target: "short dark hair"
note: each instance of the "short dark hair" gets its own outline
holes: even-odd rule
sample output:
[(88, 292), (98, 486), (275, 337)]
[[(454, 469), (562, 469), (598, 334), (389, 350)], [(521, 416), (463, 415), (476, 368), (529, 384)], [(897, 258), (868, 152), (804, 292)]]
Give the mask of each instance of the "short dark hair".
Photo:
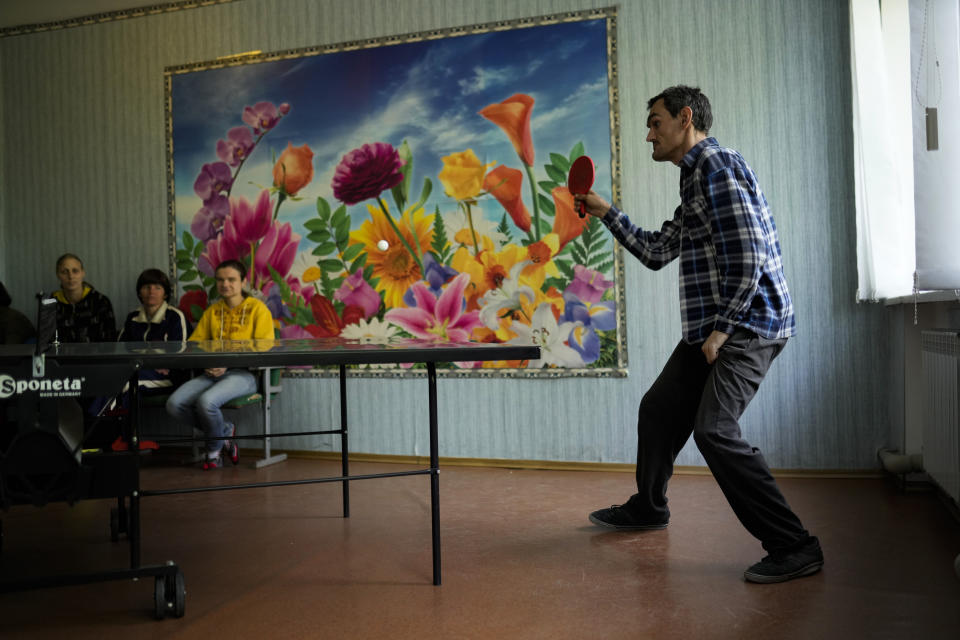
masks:
[(239, 272), (241, 281), (246, 280), (247, 270), (247, 266), (240, 261), (235, 259), (229, 259), (223, 261), (218, 264), (215, 270), (215, 273), (224, 268), (233, 268)]
[(56, 262), (56, 271), (58, 272), (60, 267), (65, 260), (69, 259), (73, 259), (80, 263), (82, 269), (83, 267), (83, 263), (81, 259), (77, 256), (71, 253), (65, 253), (58, 258)]
[(0, 307), (8, 307), (12, 304), (12, 300), (7, 290), (0, 280)]
[(164, 300), (169, 301), (171, 294), (172, 287), (168, 277), (163, 271), (155, 268), (150, 268), (143, 271), (139, 276), (136, 283), (136, 291), (138, 299), (140, 298), (140, 289), (146, 285), (160, 285), (164, 291)]
[(683, 107), (690, 107), (692, 114), (692, 122), (695, 129), (707, 134), (713, 122), (711, 107), (708, 97), (703, 94), (699, 88), (682, 85), (678, 85), (668, 88), (648, 100), (648, 109), (652, 108), (657, 101), (662, 99), (667, 110), (675, 119)]

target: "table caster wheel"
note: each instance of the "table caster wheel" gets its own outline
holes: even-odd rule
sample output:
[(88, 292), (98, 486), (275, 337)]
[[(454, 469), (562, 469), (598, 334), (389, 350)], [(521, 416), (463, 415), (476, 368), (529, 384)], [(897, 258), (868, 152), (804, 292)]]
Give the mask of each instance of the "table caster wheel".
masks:
[(172, 613), (174, 617), (179, 618), (183, 617), (185, 613), (185, 598), (186, 594), (184, 576), (182, 572), (178, 571), (173, 577), (171, 590), (170, 578), (168, 576), (167, 588), (168, 602), (172, 602)]
[(162, 575), (155, 578), (154, 601), (154, 612), (156, 619), (161, 620), (166, 616), (167, 610), (166, 590), (165, 579)]
[(185, 610), (185, 583), (183, 573), (178, 571), (174, 575), (162, 576), (157, 576), (155, 580), (154, 599), (154, 614), (158, 620), (163, 619), (167, 614), (177, 618), (183, 617)]

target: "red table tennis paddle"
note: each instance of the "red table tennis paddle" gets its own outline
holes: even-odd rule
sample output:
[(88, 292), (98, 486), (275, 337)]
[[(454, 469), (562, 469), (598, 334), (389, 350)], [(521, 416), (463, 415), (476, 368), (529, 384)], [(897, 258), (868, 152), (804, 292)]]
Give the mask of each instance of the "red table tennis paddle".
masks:
[[(587, 156), (580, 156), (573, 163), (568, 174), (568, 189), (571, 194), (585, 194), (589, 192), (594, 182), (595, 176), (595, 167), (593, 161)], [(585, 218), (585, 205), (581, 200), (579, 208), (579, 214), (580, 218)]]

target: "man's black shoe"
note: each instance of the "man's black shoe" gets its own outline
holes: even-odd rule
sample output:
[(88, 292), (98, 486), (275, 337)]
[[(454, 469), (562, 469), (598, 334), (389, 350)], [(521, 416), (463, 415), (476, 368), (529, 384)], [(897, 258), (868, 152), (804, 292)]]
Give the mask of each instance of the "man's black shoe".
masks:
[(602, 509), (592, 512), (589, 516), (589, 520), (594, 524), (602, 527), (620, 530), (652, 530), (663, 529), (667, 527), (667, 522), (657, 522), (643, 521), (639, 520), (630, 513), (621, 505), (613, 505), (609, 508)]
[(757, 563), (748, 568), (743, 574), (746, 581), (765, 584), (783, 582), (793, 579), (814, 574), (822, 568), (824, 561), (822, 550), (816, 537), (811, 536), (808, 542), (797, 550), (784, 553), (774, 553), (767, 556)]

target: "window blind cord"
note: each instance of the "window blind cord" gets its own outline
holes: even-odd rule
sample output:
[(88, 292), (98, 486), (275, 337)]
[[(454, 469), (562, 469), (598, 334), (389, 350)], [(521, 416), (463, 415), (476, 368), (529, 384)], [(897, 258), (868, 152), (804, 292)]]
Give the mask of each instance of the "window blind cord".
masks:
[[(924, 108), (936, 107), (940, 99), (942, 90), (942, 82), (936, 48), (935, 32), (931, 29), (928, 42), (928, 24), (935, 23), (935, 9), (932, 5), (933, 0), (926, 0), (924, 7), (923, 25), (921, 35), (919, 58), (916, 74), (914, 90), (914, 96), (920, 106)], [(927, 54), (928, 47), (931, 51), (935, 72), (935, 93), (933, 99), (929, 93), (931, 86), (930, 77), (927, 78), (926, 95), (921, 98), (920, 87), (920, 80), (925, 61), (929, 67), (929, 60)], [(927, 99), (925, 103), (923, 97)]]

